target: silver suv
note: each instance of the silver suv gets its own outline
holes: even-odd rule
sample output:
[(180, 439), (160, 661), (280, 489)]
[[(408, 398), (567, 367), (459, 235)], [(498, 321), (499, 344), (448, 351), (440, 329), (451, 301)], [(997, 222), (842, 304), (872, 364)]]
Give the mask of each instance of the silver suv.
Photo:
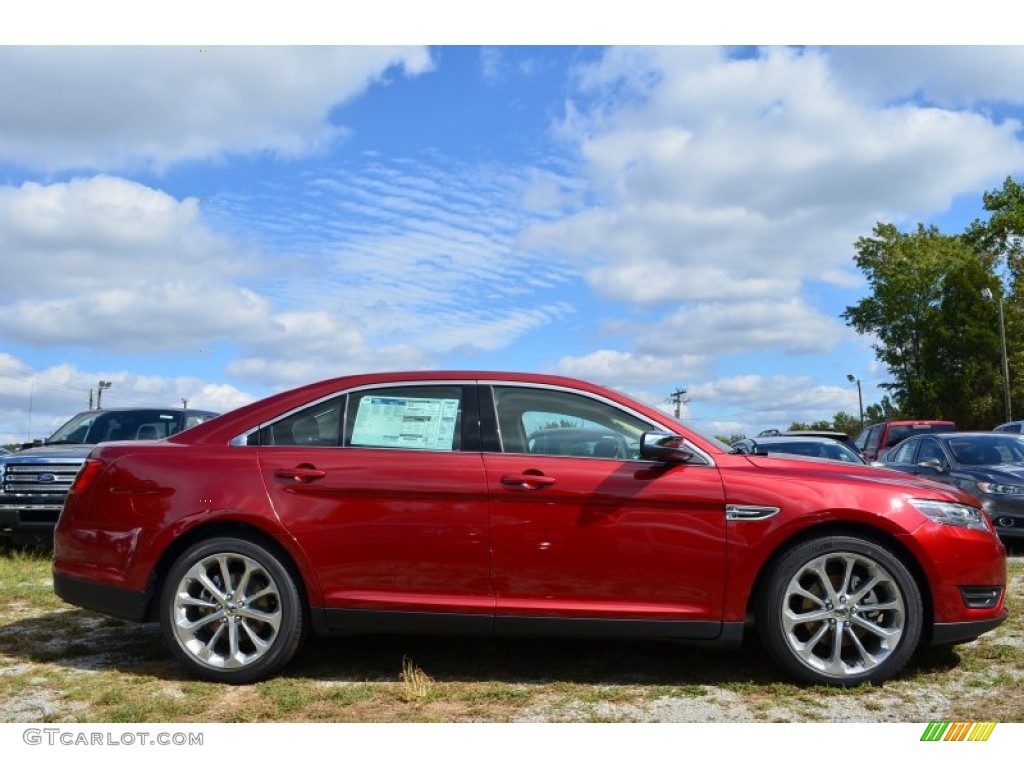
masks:
[(155, 439), (164, 438), (217, 416), (215, 412), (178, 408), (122, 408), (93, 410), (80, 413), (64, 424), (39, 446), (26, 446), (23, 450), (0, 455), (0, 536), (26, 543), (46, 543), (50, 539), (68, 491), (85, 459), (96, 444), (109, 441)]

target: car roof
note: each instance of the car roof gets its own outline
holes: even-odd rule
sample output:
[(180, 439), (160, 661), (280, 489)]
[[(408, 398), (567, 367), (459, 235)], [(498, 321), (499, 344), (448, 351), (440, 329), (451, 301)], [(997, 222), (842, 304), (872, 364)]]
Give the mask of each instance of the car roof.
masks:
[[(212, 420), (166, 439), (171, 442), (213, 444), (233, 439), (243, 432), (296, 408), (330, 397), (339, 392), (362, 387), (449, 382), (495, 384), (522, 384), (571, 389), (592, 394), (623, 406), (668, 430), (673, 422), (671, 416), (608, 387), (566, 376), (504, 371), (457, 370), (421, 370), (356, 374), (318, 381), (278, 393), (235, 409)], [(724, 453), (727, 449), (691, 428), (692, 440), (703, 450), (713, 453)]]

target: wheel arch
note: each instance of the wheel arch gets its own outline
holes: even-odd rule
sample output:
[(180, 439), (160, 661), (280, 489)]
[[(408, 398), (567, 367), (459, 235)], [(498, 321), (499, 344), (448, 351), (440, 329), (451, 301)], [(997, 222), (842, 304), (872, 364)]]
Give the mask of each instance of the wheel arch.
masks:
[(151, 572), (147, 590), (146, 621), (158, 621), (161, 589), (170, 570), (183, 552), (195, 544), (205, 540), (222, 536), (244, 539), (258, 544), (272, 551), (290, 572), (297, 585), (304, 613), (308, 622), (310, 611), (310, 588), (295, 558), (275, 537), (259, 527), (243, 521), (224, 519), (201, 524), (193, 527), (175, 538), (161, 554)]
[(876, 527), (851, 521), (830, 521), (803, 529), (781, 542), (761, 565), (749, 594), (746, 609), (747, 623), (752, 625), (756, 605), (761, 598), (769, 580), (769, 575), (776, 562), (793, 548), (811, 540), (831, 536), (852, 536), (864, 539), (884, 548), (903, 563), (913, 578), (920, 594), (924, 613), (921, 640), (922, 645), (930, 642), (934, 623), (934, 608), (932, 591), (923, 567), (911, 550), (904, 545), (897, 537)]

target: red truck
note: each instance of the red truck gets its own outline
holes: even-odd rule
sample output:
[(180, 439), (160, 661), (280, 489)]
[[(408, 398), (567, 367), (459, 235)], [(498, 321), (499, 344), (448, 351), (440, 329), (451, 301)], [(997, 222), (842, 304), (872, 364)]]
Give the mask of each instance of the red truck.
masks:
[(958, 430), (956, 425), (953, 421), (939, 420), (904, 420), (902, 421), (886, 421), (870, 425), (864, 428), (854, 441), (854, 445), (869, 462), (877, 461), (883, 453), (903, 440), (913, 435), (929, 432), (948, 432)]

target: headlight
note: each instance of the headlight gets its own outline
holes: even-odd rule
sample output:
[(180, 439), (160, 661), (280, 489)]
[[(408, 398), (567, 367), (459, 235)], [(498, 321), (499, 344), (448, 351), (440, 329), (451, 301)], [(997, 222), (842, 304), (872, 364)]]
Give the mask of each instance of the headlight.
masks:
[(987, 494), (1008, 495), (1024, 495), (1024, 486), (985, 482), (980, 481), (976, 483), (978, 489)]
[(957, 503), (929, 500), (911, 499), (910, 502), (915, 508), (932, 521), (943, 524), (983, 531), (988, 531), (989, 529), (982, 511), (975, 507)]

